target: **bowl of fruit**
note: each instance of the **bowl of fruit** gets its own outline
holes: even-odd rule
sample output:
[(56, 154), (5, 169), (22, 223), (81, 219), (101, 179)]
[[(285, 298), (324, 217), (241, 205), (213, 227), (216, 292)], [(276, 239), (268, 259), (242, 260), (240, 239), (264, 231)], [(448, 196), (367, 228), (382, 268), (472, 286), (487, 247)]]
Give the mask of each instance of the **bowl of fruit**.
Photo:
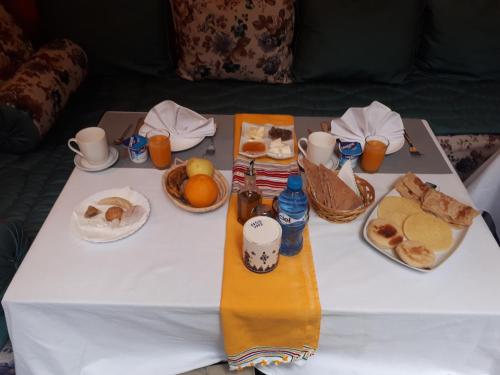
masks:
[(227, 181), (220, 171), (216, 170), (213, 165), (209, 160), (198, 158), (192, 158), (187, 161), (176, 159), (173, 166), (164, 173), (162, 179), (162, 183), (164, 191), (174, 204), (183, 209), (190, 212), (201, 213), (212, 211), (222, 206), (229, 197), (229, 186)]

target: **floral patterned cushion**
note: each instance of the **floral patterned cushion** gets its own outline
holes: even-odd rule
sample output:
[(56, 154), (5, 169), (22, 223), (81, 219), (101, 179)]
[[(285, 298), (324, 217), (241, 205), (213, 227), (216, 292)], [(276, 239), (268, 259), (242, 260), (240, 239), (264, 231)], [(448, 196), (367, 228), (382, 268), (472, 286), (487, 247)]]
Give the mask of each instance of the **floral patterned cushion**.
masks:
[(4, 8), (0, 3), (0, 82), (7, 79), (12, 76), (17, 69), (24, 61), (30, 57), (33, 52), (33, 50), (30, 42), (26, 40), (21, 29), (17, 26), (12, 17)]
[(293, 37), (294, 13), (293, 0), (172, 0), (171, 2), (177, 35), (179, 52), (178, 73), (181, 77), (190, 80), (211, 79), (232, 79), (279, 83), (291, 83), (291, 66), (292, 60), (291, 45)]
[(76, 44), (66, 39), (58, 39), (42, 47), (25, 63), (19, 67), (15, 74), (0, 87), (0, 103), (28, 112), (31, 116), (35, 125), (38, 129), (40, 136), (44, 136), (50, 128), (59, 112), (65, 105), (71, 93), (77, 89), (85, 77), (87, 66), (87, 57), (84, 51)]

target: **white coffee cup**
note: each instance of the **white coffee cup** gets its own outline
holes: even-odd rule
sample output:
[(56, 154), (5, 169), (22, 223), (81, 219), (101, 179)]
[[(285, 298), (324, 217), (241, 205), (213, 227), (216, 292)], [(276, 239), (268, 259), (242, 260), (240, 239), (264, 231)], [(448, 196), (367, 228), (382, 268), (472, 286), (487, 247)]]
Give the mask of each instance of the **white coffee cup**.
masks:
[[(83, 158), (89, 163), (95, 165), (103, 164), (108, 158), (109, 147), (107, 143), (106, 134), (102, 128), (96, 127), (89, 127), (81, 130), (77, 133), (75, 137), (68, 140), (68, 147)], [(70, 143), (75, 142), (78, 146), (79, 150), (74, 148)]]
[[(328, 163), (332, 157), (336, 141), (336, 137), (330, 133), (321, 131), (311, 133), (307, 138), (300, 138), (298, 142), (298, 147), (307, 159), (311, 162), (318, 165)], [(307, 146), (307, 151), (301, 146), (304, 141)]]
[(246, 267), (250, 270), (257, 273), (264, 273), (272, 271), (278, 265), (279, 255), (279, 250), (281, 242), (282, 230), (281, 226), (277, 221), (272, 218), (264, 216), (256, 216), (247, 220), (243, 227), (243, 261)]

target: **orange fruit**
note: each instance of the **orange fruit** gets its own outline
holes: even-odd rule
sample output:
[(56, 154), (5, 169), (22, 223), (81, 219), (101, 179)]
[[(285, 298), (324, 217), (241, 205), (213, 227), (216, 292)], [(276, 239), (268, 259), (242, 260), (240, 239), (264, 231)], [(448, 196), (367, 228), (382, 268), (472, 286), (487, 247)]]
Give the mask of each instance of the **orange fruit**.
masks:
[(188, 201), (191, 206), (199, 208), (207, 207), (213, 204), (217, 199), (219, 191), (218, 187), (214, 179), (210, 176), (202, 174), (198, 174), (189, 178), (184, 188), (184, 198)]

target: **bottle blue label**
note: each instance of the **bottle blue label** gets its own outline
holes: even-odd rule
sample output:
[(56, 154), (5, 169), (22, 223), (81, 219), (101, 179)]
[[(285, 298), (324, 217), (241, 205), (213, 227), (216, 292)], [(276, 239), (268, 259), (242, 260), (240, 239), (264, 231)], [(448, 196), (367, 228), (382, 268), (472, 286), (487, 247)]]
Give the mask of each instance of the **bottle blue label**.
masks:
[(308, 215), (307, 210), (301, 218), (295, 218), (291, 217), (286, 214), (282, 212), (279, 213), (279, 221), (280, 223), (285, 225), (289, 224), (293, 224), (299, 222), (307, 222), (308, 218)]

